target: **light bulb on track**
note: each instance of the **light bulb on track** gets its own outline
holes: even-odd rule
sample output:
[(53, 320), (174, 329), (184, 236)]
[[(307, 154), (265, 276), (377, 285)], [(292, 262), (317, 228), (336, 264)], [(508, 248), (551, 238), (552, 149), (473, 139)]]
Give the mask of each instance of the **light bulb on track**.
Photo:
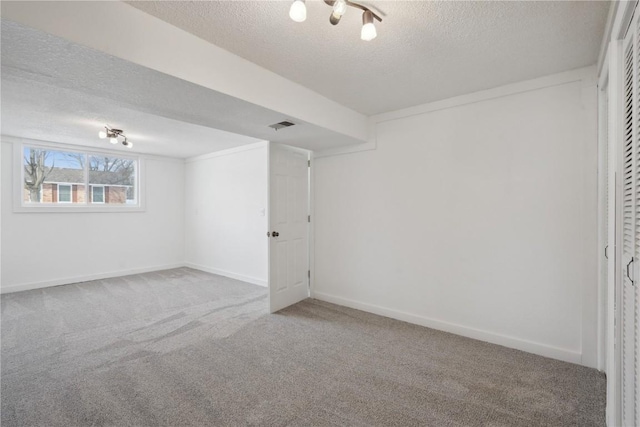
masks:
[(330, 23), (333, 25), (337, 25), (339, 22), (342, 16), (346, 13), (347, 9), (347, 4), (345, 0), (335, 0), (333, 7), (333, 11), (330, 17)]
[(347, 4), (345, 0), (336, 0), (334, 4), (333, 9), (334, 13), (340, 16), (342, 16), (346, 13), (347, 9)]
[(363, 26), (361, 32), (361, 39), (365, 41), (370, 41), (377, 37), (377, 32), (375, 26), (373, 22), (373, 15), (371, 11), (367, 10), (363, 14)]
[(307, 13), (306, 9), (305, 0), (296, 0), (291, 4), (289, 15), (292, 20), (296, 22), (305, 22)]

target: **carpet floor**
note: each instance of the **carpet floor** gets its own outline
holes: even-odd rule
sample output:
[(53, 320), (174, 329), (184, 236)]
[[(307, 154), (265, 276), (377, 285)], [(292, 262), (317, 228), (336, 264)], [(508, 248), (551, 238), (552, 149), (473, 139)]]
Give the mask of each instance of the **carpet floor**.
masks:
[(604, 426), (605, 377), (594, 370), (310, 299), (270, 316), (267, 311), (267, 289), (186, 268), (3, 295), (1, 299), (1, 426), (301, 426)]

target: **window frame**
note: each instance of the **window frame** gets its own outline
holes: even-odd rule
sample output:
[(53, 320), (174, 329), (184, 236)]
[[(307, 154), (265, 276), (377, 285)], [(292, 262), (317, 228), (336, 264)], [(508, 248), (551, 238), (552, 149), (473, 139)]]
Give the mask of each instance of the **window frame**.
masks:
[[(2, 138), (7, 142), (12, 142), (13, 156), (13, 181), (12, 186), (14, 193), (13, 212), (18, 213), (33, 213), (40, 212), (44, 213), (83, 212), (145, 212), (144, 171), (144, 157), (115, 150), (104, 150), (81, 146), (59, 143), (52, 143), (20, 138)], [(24, 168), (23, 157), (25, 148), (32, 148), (83, 154), (87, 161), (90, 156), (109, 156), (136, 161), (134, 180), (134, 192), (136, 203), (127, 203), (115, 205), (110, 205), (106, 203), (92, 203), (90, 197), (92, 197), (90, 187), (88, 166), (84, 170), (84, 185), (87, 190), (84, 203), (55, 202), (51, 203), (30, 203), (24, 201)]]
[[(61, 183), (55, 183), (57, 186), (57, 203), (68, 204), (72, 204), (73, 202), (73, 184), (71, 183), (65, 183), (59, 182)], [(70, 200), (68, 201), (61, 201), (60, 198), (60, 188), (61, 186), (65, 186), (70, 188)], [(42, 195), (43, 193), (41, 189), (41, 191), (41, 198), (42, 200)]]

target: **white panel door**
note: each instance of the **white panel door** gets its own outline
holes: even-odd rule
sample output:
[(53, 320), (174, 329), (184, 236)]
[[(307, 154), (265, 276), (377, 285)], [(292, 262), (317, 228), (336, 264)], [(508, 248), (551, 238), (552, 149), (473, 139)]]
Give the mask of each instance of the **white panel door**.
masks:
[(269, 161), (269, 215), (270, 229), (267, 234), (270, 240), (269, 249), (269, 306), (272, 313), (303, 300), (309, 296), (309, 224), (308, 220), (309, 210), (309, 151), (274, 143), (271, 143)]
[(622, 246), (619, 266), (621, 279), (620, 291), (621, 319), (620, 361), (621, 371), (621, 410), (623, 426), (640, 426), (639, 402), (640, 396), (638, 388), (640, 368), (638, 359), (639, 329), (639, 295), (637, 282), (640, 277), (638, 269), (640, 253), (640, 114), (638, 107), (638, 90), (640, 81), (639, 64), (640, 53), (638, 43), (638, 18), (635, 18), (623, 43), (623, 99), (622, 138), (620, 162), (622, 181), (620, 239)]

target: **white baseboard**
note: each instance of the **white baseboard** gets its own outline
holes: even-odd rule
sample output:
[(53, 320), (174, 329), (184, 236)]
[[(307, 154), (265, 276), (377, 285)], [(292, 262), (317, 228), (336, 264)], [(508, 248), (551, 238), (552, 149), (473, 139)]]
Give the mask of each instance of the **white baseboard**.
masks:
[(235, 279), (264, 287), (268, 287), (268, 282), (265, 280), (208, 267), (203, 266), (191, 263), (177, 263), (134, 269), (128, 269), (88, 275), (63, 278), (46, 281), (28, 283), (11, 285), (4, 285), (0, 286), (0, 293), (3, 294), (44, 288), (104, 279), (151, 272), (171, 269), (176, 268), (187, 267)]
[(314, 291), (311, 296), (316, 299), (339, 305), (348, 307), (391, 318), (471, 338), (547, 357), (577, 364), (581, 364), (581, 353), (548, 345), (490, 332), (421, 316), (357, 301), (320, 292)]
[(193, 263), (187, 262), (184, 265), (184, 266), (198, 270), (242, 281), (264, 287), (268, 287), (268, 281), (263, 279), (257, 278), (236, 273), (214, 268), (208, 267)]
[(0, 287), (0, 293), (3, 294), (38, 289), (50, 287), (90, 281), (130, 275), (170, 269), (184, 267), (184, 263), (178, 263), (172, 264), (133, 269), (129, 269), (109, 272), (82, 276), (78, 276), (66, 278), (56, 279), (48, 281), (34, 282), (22, 284), (3, 286)]

